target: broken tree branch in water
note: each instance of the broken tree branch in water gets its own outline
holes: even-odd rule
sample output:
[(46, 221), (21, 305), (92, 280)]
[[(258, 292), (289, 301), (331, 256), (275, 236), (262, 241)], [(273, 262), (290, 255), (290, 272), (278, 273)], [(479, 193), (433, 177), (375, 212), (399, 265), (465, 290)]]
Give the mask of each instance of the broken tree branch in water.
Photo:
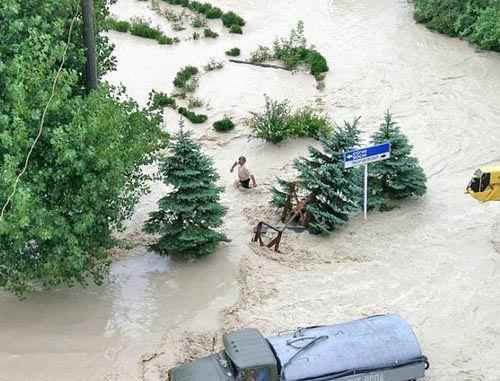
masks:
[(291, 69), (281, 66), (269, 64), (261, 63), (255, 63), (247, 61), (233, 59), (229, 59), (229, 61), (235, 63), (252, 65), (261, 67), (279, 69), (288, 71), (292, 71)]

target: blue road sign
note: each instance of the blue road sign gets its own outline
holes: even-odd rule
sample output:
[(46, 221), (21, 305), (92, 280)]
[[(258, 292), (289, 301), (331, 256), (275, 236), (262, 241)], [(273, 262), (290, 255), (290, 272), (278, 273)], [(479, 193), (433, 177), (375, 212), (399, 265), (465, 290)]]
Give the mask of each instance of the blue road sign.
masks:
[(344, 160), (345, 168), (350, 168), (390, 158), (391, 147), (390, 143), (384, 143), (378, 145), (362, 148), (345, 152), (344, 156)]

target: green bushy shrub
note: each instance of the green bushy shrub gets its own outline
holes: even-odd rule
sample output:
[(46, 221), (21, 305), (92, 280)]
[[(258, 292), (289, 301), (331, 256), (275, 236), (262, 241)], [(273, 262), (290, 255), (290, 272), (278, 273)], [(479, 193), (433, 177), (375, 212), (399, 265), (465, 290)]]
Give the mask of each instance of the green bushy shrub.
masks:
[(258, 138), (263, 139), (272, 143), (277, 144), (290, 136), (289, 124), (291, 109), (288, 99), (281, 102), (270, 99), (268, 96), (265, 96), (265, 107), (264, 112), (260, 113), (256, 112), (251, 112), (251, 117), (249, 122), (250, 128), (252, 132), (252, 136)]
[(234, 24), (229, 28), (229, 32), (235, 34), (242, 34), (243, 32), (241, 26), (236, 24)]
[(292, 29), (288, 38), (276, 38), (273, 43), (273, 49), (263, 46), (259, 46), (257, 50), (251, 53), (249, 60), (254, 63), (259, 63), (274, 59), (282, 61), (285, 66), (289, 69), (295, 69), (301, 65), (307, 67), (312, 75), (318, 80), (323, 79), (324, 75), (329, 69), (326, 59), (312, 46), (307, 47), (307, 42), (304, 36), (304, 25), (302, 21), (299, 21), (296, 28)]
[(231, 130), (234, 129), (235, 125), (233, 121), (227, 116), (224, 117), (224, 118), (213, 123), (213, 127), (216, 131), (221, 132), (226, 132)]
[(186, 88), (187, 82), (194, 76), (198, 73), (198, 69), (194, 66), (188, 65), (182, 69), (177, 73), (175, 78), (173, 82), (174, 86), (178, 88)]
[(154, 90), (153, 90), (149, 97), (150, 99), (150, 103), (153, 109), (168, 107), (175, 109), (177, 108), (175, 99), (162, 92), (158, 92)]
[(224, 13), (221, 18), (224, 25), (225, 26), (229, 28), (233, 25), (238, 25), (241, 27), (245, 25), (245, 21), (239, 16), (230, 10), (229, 12)]
[(307, 60), (307, 64), (310, 70), (310, 73), (318, 80), (320, 79), (325, 75), (323, 74), (329, 71), (329, 69), (326, 60), (320, 53), (313, 49), (309, 49), (306, 60)]
[(330, 135), (332, 130), (331, 123), (328, 117), (317, 112), (308, 107), (301, 108), (293, 112), (288, 99), (281, 102), (273, 100), (265, 95), (265, 108), (262, 113), (252, 112), (249, 124), (252, 132), (252, 136), (256, 138), (260, 138), (275, 144), (280, 142), (288, 138), (309, 137), (319, 140)]
[(201, 99), (195, 98), (189, 98), (188, 101), (188, 109), (199, 108), (203, 106), (203, 102)]
[(125, 33), (129, 31), (131, 26), (129, 22), (127, 21), (121, 21), (111, 17), (106, 20), (107, 22), (107, 27), (112, 30)]
[(219, 36), (218, 33), (215, 32), (209, 28), (205, 28), (204, 31), (204, 36), (207, 38), (217, 38)]
[(208, 72), (222, 69), (224, 65), (222, 61), (218, 61), (214, 58), (211, 58), (209, 62), (205, 65), (203, 67), (206, 72)]
[(236, 57), (240, 55), (241, 53), (241, 52), (240, 48), (236, 47), (234, 47), (224, 53), (228, 56), (231, 56)]
[(201, 114), (197, 114), (183, 107), (178, 107), (178, 112), (185, 117), (190, 121), (195, 124), (198, 124), (203, 123), (208, 119), (207, 115)]
[(296, 137), (309, 137), (319, 139), (324, 136), (328, 136), (331, 132), (331, 123), (328, 117), (316, 112), (309, 107), (305, 107), (300, 109), (299, 109), (290, 116), (288, 123), (288, 127), (290, 131), (290, 135)]
[(206, 26), (206, 21), (203, 17), (198, 15), (192, 20), (191, 25), (194, 28), (200, 28)]
[(151, 27), (147, 21), (140, 19), (133, 19), (131, 25), (130, 30), (131, 34), (145, 38), (153, 39), (157, 40), (161, 44), (166, 44), (170, 45), (179, 41), (177, 38), (172, 38), (165, 35), (159, 28)]
[[(163, 0), (168, 3), (174, 5), (180, 5), (193, 11), (203, 15), (208, 19), (216, 19), (221, 18), (223, 23), (227, 28), (231, 28), (232, 25), (245, 26), (245, 21), (239, 16), (231, 11), (225, 13), (219, 8), (214, 6), (209, 3), (202, 3), (197, 1), (183, 0)], [(239, 33), (237, 27), (233, 33)], [(201, 25), (199, 27), (205, 26), (197, 22), (196, 25)]]
[(250, 56), (249, 61), (253, 63), (260, 63), (264, 62), (273, 58), (271, 51), (268, 47), (263, 46), (259, 46), (254, 52), (250, 53)]

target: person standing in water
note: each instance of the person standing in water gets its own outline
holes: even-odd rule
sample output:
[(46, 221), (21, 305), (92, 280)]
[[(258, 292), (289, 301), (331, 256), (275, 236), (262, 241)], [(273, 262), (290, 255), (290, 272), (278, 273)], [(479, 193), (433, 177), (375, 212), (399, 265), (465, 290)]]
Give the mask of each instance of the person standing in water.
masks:
[(238, 161), (234, 162), (230, 170), (231, 174), (233, 172), (235, 167), (238, 166), (238, 171), (239, 185), (240, 183), (243, 188), (250, 188), (250, 179), (252, 182), (253, 187), (256, 187), (257, 185), (256, 181), (254, 176), (246, 166), (246, 159), (244, 156), (240, 156), (242, 157), (239, 157)]

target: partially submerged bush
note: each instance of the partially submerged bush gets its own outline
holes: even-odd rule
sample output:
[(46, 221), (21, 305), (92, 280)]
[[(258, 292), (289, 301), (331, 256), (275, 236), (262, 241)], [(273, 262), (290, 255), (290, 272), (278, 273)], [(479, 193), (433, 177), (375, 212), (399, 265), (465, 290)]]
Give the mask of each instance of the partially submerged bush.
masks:
[(237, 34), (241, 34), (243, 33), (242, 29), (240, 25), (233, 24), (229, 29), (229, 32), (232, 33)]
[(274, 144), (278, 143), (290, 136), (289, 127), (291, 108), (287, 100), (281, 102), (270, 99), (266, 94), (265, 99), (265, 109), (263, 113), (251, 112), (251, 117), (249, 122), (250, 128), (254, 137), (266, 140)]
[(175, 109), (176, 109), (176, 103), (175, 99), (162, 92), (156, 92), (154, 89), (150, 95), (150, 102), (153, 109), (168, 107)]
[(188, 101), (188, 109), (199, 108), (203, 106), (203, 102), (201, 99), (195, 98), (189, 98)]
[(257, 50), (251, 53), (250, 56), (249, 61), (253, 63), (261, 63), (269, 60), (273, 58), (271, 51), (268, 47), (263, 46), (259, 46)]
[(236, 47), (234, 47), (224, 53), (228, 56), (231, 56), (236, 57), (240, 55), (241, 53), (241, 52), (240, 48)]
[(233, 121), (227, 116), (224, 116), (224, 118), (213, 123), (213, 127), (216, 131), (221, 132), (226, 132), (231, 130), (234, 129), (235, 125)]
[(131, 25), (130, 30), (131, 34), (145, 38), (153, 39), (157, 40), (161, 44), (172, 44), (179, 41), (176, 37), (172, 38), (165, 35), (160, 29), (155, 27), (151, 27), (149, 23), (142, 19), (133, 19)]
[(186, 88), (187, 82), (194, 76), (198, 73), (198, 69), (194, 66), (188, 65), (182, 69), (177, 73), (175, 78), (173, 82), (174, 86), (178, 88)]
[(301, 65), (307, 67), (312, 75), (318, 80), (322, 79), (324, 75), (329, 69), (326, 60), (313, 46), (307, 47), (307, 43), (303, 33), (304, 26), (302, 21), (299, 21), (296, 28), (292, 29), (288, 38), (276, 38), (273, 43), (273, 49), (263, 46), (259, 46), (257, 50), (251, 53), (249, 60), (254, 63), (259, 63), (274, 59), (282, 61), (287, 68), (291, 69), (295, 69)]
[(245, 25), (245, 21), (239, 16), (230, 10), (229, 12), (224, 13), (221, 18), (224, 25), (225, 26), (229, 28), (234, 25), (237, 25), (241, 27)]
[(318, 139), (331, 133), (331, 123), (328, 117), (316, 112), (308, 106), (303, 108), (299, 109), (291, 115), (288, 124), (291, 136), (298, 137), (309, 137)]
[(224, 65), (222, 61), (218, 61), (214, 59), (216, 58), (211, 58), (209, 62), (205, 65), (203, 67), (206, 72), (215, 71), (213, 70), (218, 70), (222, 69)]
[(197, 17), (194, 17), (191, 23), (191, 26), (194, 28), (200, 28), (206, 26), (206, 19), (203, 17), (199, 15), (195, 16)]
[(317, 80), (322, 79), (325, 73), (329, 71), (329, 68), (327, 64), (326, 60), (320, 53), (313, 49), (308, 49), (307, 62), (311, 73)]
[(106, 20), (107, 22), (107, 27), (112, 30), (125, 33), (128, 32), (131, 26), (129, 22), (127, 21), (121, 21), (116, 19), (112, 17), (111, 17)]
[(265, 109), (263, 113), (251, 112), (251, 117), (249, 122), (253, 137), (260, 138), (275, 144), (281, 142), (287, 138), (304, 137), (310, 137), (316, 139), (320, 139), (331, 134), (331, 123), (328, 117), (316, 112), (309, 107), (305, 107), (292, 112), (288, 99), (281, 102), (270, 99), (268, 96), (265, 96)]
[[(241, 26), (245, 26), (245, 21), (239, 16), (233, 12), (230, 11), (225, 13), (219, 8), (214, 6), (209, 3), (202, 3), (197, 1), (183, 0), (163, 0), (168, 3), (174, 5), (180, 5), (193, 11), (205, 16), (208, 19), (216, 19), (221, 18), (223, 23), (227, 28), (231, 28), (231, 26), (236, 25), (240, 26), (241, 31)], [(195, 27), (201, 27), (206, 24), (201, 25), (198, 21)], [(236, 27), (232, 33), (238, 33)]]
[(219, 36), (218, 33), (217, 33), (209, 28), (205, 28), (204, 31), (204, 36), (207, 38), (217, 38)]
[(178, 107), (178, 112), (185, 117), (190, 121), (195, 124), (198, 124), (203, 123), (208, 119), (207, 115), (201, 114), (197, 114), (183, 107)]

